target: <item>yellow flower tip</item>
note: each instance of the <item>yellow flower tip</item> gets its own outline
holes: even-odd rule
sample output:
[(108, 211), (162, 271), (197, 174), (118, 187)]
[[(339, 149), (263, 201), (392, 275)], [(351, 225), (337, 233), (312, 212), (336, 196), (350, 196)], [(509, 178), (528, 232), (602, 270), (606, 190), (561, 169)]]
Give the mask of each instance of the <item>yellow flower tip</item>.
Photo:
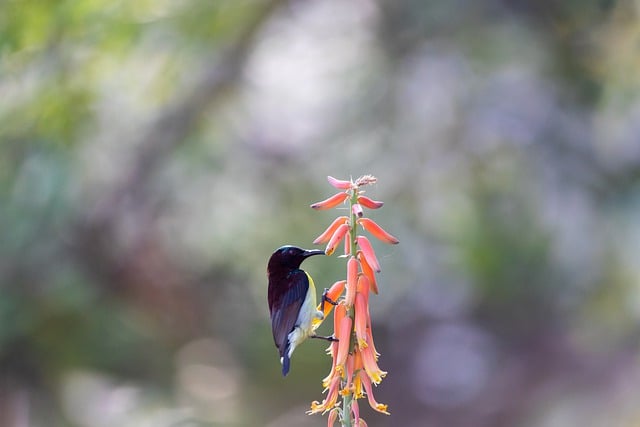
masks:
[(322, 201), (314, 203), (310, 207), (317, 210), (325, 210), (333, 208), (343, 203), (349, 196), (349, 194), (345, 192), (340, 192)]
[(327, 180), (331, 186), (332, 185), (334, 188), (341, 189), (351, 189), (354, 185), (351, 181), (343, 180), (338, 179), (331, 176), (327, 176)]
[(366, 340), (358, 338), (358, 346), (360, 350), (364, 349), (368, 347)]
[(390, 415), (390, 413), (388, 411), (388, 406), (389, 405), (385, 404), (378, 403), (375, 408), (372, 408), (375, 410), (381, 413), (388, 415)]
[(399, 240), (387, 232), (375, 222), (368, 218), (361, 218), (356, 221), (363, 227), (363, 228), (377, 238), (385, 243), (390, 244), (398, 244)]
[(344, 389), (340, 390), (339, 394), (343, 397), (347, 396), (351, 394), (351, 390), (347, 389)]
[(324, 401), (321, 403), (317, 401), (313, 401), (310, 408), (306, 413), (309, 415), (316, 414), (321, 412), (325, 409)]

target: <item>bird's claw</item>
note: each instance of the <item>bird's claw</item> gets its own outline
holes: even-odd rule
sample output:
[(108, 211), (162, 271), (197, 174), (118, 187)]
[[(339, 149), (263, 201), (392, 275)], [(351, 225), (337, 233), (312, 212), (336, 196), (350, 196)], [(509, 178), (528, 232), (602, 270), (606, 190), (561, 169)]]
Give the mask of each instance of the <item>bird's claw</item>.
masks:
[(339, 340), (332, 335), (330, 336), (326, 336), (312, 335), (311, 338), (313, 338), (325, 340), (331, 342), (338, 342)]
[(325, 288), (322, 295), (321, 306), (321, 307), (320, 311), (324, 312), (324, 306), (325, 302), (327, 302), (335, 306), (338, 304), (337, 302), (328, 297), (328, 288)]

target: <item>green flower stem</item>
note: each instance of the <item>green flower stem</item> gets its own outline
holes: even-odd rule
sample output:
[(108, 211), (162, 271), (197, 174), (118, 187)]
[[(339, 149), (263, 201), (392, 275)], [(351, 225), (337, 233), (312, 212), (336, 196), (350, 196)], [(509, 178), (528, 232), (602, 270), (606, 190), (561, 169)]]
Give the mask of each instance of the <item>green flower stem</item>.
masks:
[[(353, 205), (357, 203), (358, 193), (358, 189), (352, 189), (351, 192), (349, 202), (350, 227), (349, 231), (350, 243), (350, 256), (356, 256), (357, 218), (353, 210)], [(351, 416), (352, 410), (352, 402), (353, 398), (352, 394), (349, 394), (343, 397), (343, 404), (341, 422), (343, 427), (352, 427), (352, 420)], [(353, 323), (351, 334), (349, 336), (350, 341), (349, 346), (349, 354), (353, 353), (355, 345), (355, 340), (352, 338), (355, 333), (355, 320)], [(346, 314), (354, 320), (354, 309), (352, 306)], [(343, 387), (346, 386), (347, 381), (343, 381)]]

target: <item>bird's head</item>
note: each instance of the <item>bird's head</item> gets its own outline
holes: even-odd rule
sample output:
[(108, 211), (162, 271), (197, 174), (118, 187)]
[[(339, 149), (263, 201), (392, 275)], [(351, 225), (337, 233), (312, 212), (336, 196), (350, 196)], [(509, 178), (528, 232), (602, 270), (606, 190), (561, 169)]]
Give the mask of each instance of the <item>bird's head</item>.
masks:
[(279, 248), (273, 253), (268, 263), (268, 271), (273, 272), (283, 270), (293, 270), (299, 268), (302, 262), (308, 257), (315, 255), (325, 254), (323, 250), (306, 250), (295, 246), (287, 245)]

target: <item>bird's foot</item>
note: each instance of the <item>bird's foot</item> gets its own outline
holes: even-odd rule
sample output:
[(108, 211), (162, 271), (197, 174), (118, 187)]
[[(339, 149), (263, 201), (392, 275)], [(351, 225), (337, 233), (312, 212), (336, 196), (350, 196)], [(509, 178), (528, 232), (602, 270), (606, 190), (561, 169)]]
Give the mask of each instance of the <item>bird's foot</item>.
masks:
[(338, 304), (337, 302), (328, 297), (328, 288), (325, 288), (322, 295), (321, 306), (320, 311), (323, 312), (324, 312), (324, 306), (325, 302), (327, 302), (335, 306)]
[(331, 342), (338, 342), (339, 340), (332, 335), (331, 336), (327, 336), (311, 335), (310, 338), (313, 338), (325, 340)]

